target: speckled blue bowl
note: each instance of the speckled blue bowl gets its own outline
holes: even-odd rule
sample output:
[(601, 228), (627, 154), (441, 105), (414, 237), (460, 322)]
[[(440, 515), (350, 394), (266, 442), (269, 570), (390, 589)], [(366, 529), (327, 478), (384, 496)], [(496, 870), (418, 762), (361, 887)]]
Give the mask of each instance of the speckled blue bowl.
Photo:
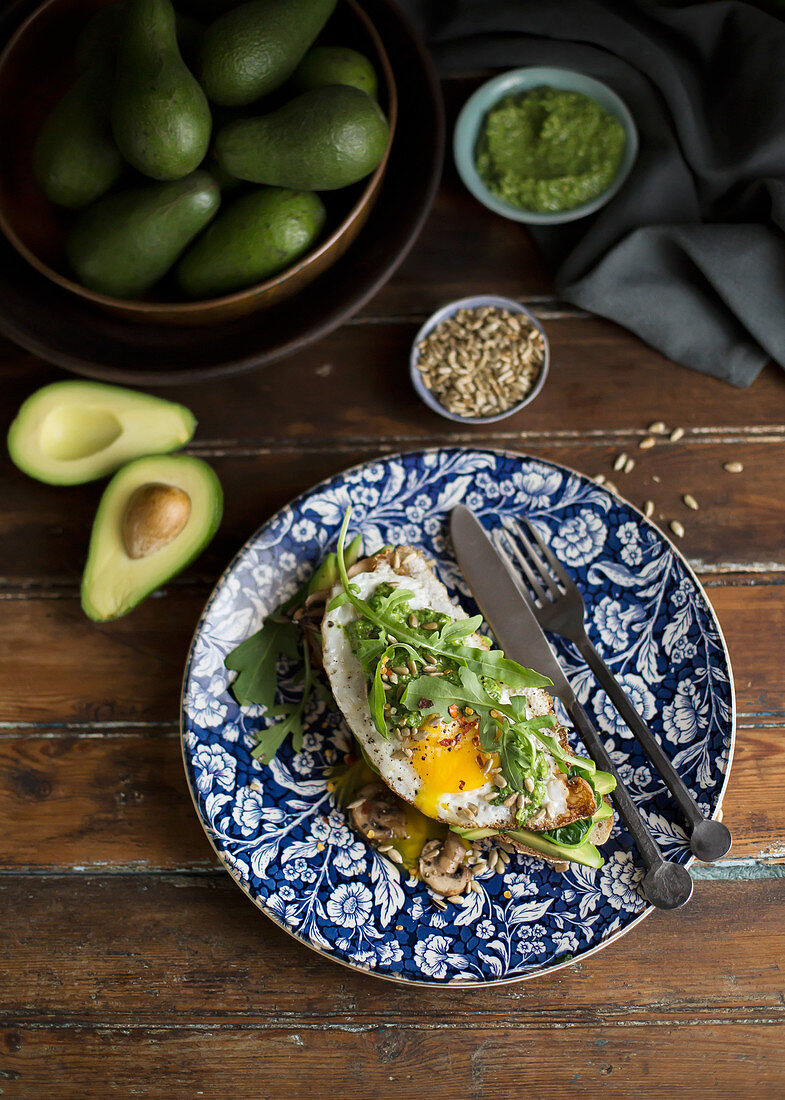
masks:
[[(501, 74), (481, 86), (467, 101), (461, 111), (454, 130), (453, 151), (457, 169), (468, 190), (485, 206), (496, 213), (519, 222), (538, 225), (555, 225), (579, 219), (593, 213), (604, 205), (618, 192), (630, 173), (638, 152), (638, 134), (632, 115), (623, 100), (604, 83), (576, 71), (549, 67), (527, 67)], [(619, 170), (609, 187), (593, 200), (565, 211), (546, 213), (531, 211), (506, 202), (492, 193), (482, 180), (475, 166), (475, 150), (482, 124), (489, 110), (507, 95), (519, 95), (543, 86), (581, 93), (590, 97), (621, 123), (625, 131), (626, 142)]]
[[(458, 423), (473, 425), (487, 425), (510, 417), (531, 403), (543, 388), (548, 372), (550, 355), (548, 338), (539, 320), (517, 300), (495, 295), (470, 296), (451, 302), (432, 314), (416, 334), (410, 351), (410, 375), (413, 387), (418, 395), (427, 406), (443, 417)], [(439, 323), (463, 309), (474, 309), (488, 306), (507, 310), (512, 313), (523, 314), (542, 333), (544, 344), (543, 364), (534, 385), (524, 399), (505, 411), (491, 416), (466, 417), (452, 412), (445, 408), (425, 385), (417, 365), (419, 357), (418, 345)]]

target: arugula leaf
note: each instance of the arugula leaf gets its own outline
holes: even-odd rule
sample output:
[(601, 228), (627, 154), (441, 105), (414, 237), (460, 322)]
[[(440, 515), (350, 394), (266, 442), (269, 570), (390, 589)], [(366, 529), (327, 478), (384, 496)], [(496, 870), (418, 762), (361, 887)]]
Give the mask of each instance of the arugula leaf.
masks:
[(350, 584), (344, 558), (345, 539), (352, 510), (350, 504), (347, 508), (339, 535), (336, 553), (338, 568), (345, 594), (360, 615), (394, 637), (400, 642), (406, 642), (418, 651), (426, 650), (437, 654), (452, 662), (470, 667), (479, 674), (502, 680), (512, 690), (536, 687), (547, 687), (553, 683), (549, 679), (506, 658), (502, 652), (471, 647), (461, 647), (448, 642), (442, 643), (437, 632), (434, 637), (426, 638), (416, 633), (406, 625), (386, 617), (381, 611), (376, 611), (364, 600), (360, 598), (356, 589)]
[(389, 734), (384, 715), (384, 706), (386, 702), (386, 695), (382, 678), (382, 669), (392, 652), (392, 648), (387, 648), (383, 652), (375, 670), (369, 695), (369, 703), (375, 728), (384, 738), (389, 739)]
[(271, 761), (287, 737), (291, 736), (293, 751), (301, 752), (304, 733), (302, 719), (305, 708), (312, 694), (313, 682), (308, 644), (304, 641), (302, 645), (303, 671), (303, 693), (299, 703), (291, 704), (285, 703), (268, 708), (268, 713), (275, 717), (282, 717), (283, 721), (257, 733), (257, 744), (251, 752), (252, 756), (266, 764)]
[(231, 686), (232, 692), (240, 705), (260, 704), (269, 707), (273, 706), (277, 684), (276, 667), (278, 657), (282, 654), (294, 659), (298, 652), (298, 629), (291, 620), (281, 621), (281, 608), (266, 619), (261, 629), (229, 653), (225, 659), (225, 667), (238, 673)]
[(456, 620), (446, 623), (439, 632), (437, 640), (440, 645), (444, 645), (451, 642), (454, 646), (461, 639), (470, 635), (474, 634), (484, 621), (481, 614), (464, 620)]

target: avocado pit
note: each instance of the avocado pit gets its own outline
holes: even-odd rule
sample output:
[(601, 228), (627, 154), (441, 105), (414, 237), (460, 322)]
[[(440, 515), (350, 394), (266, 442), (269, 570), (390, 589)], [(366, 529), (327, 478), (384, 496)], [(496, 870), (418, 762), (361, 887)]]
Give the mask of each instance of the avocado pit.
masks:
[(137, 488), (128, 501), (122, 523), (123, 544), (129, 557), (135, 560), (147, 557), (159, 551), (176, 539), (186, 526), (191, 512), (191, 501), (189, 495), (179, 487), (157, 483), (148, 483)]

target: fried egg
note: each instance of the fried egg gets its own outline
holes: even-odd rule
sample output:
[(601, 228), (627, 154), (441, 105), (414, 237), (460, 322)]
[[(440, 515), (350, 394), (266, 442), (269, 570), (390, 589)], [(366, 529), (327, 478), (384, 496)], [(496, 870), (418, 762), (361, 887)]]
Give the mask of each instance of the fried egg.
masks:
[[(323, 663), (336, 701), (349, 726), (383, 781), (394, 793), (429, 817), (448, 824), (501, 830), (513, 828), (518, 824), (512, 808), (487, 801), (499, 793), (486, 773), (498, 765), (498, 754), (481, 751), (476, 724), (464, 715), (445, 722), (435, 715), (427, 716), (418, 732), (426, 734), (422, 740), (388, 740), (377, 731), (370, 710), (366, 677), (344, 629), (359, 613), (348, 603), (325, 614), (322, 624)], [(430, 609), (458, 620), (468, 618), (464, 610), (453, 603), (422, 552), (404, 546), (367, 559), (352, 579), (362, 599), (368, 599), (382, 582), (412, 591), (411, 610)], [(590, 787), (580, 778), (567, 780), (552, 755), (545, 753), (550, 772), (545, 781), (548, 797), (536, 816), (527, 822), (528, 829), (553, 829), (590, 815), (596, 807)], [(542, 716), (553, 712), (553, 698), (540, 687), (501, 696), (504, 703), (514, 694), (523, 694), (527, 700), (526, 717)], [(487, 640), (476, 634), (463, 640), (466, 645), (487, 647)], [(556, 726), (552, 731), (568, 749), (565, 731)], [(410, 758), (402, 749), (413, 749)], [(339, 584), (333, 594), (342, 591)]]

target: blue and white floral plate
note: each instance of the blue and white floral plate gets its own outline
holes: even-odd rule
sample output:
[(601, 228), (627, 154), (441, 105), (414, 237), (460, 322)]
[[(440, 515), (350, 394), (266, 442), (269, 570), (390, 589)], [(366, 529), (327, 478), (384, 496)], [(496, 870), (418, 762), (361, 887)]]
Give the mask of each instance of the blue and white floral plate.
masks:
[[(640, 874), (632, 841), (619, 821), (603, 850), (607, 863), (599, 872), (575, 865), (562, 875), (530, 857), (515, 858), (504, 875), (482, 875), (468, 905), (437, 910), (425, 889), (355, 835), (331, 800), (325, 772), (345, 754), (350, 740), (340, 717), (317, 700), (308, 716), (303, 751), (295, 755), (287, 744), (268, 768), (251, 759), (255, 731), (266, 723), (259, 709), (240, 709), (231, 695), (223, 658), (256, 629), (269, 611), (294, 592), (334, 543), (346, 506), (353, 504), (353, 529), (362, 530), (366, 548), (402, 543), (416, 544), (436, 560), (438, 574), (470, 613), (473, 607), (447, 538), (448, 512), (463, 501), (492, 529), (508, 517), (529, 517), (574, 576), (587, 602), (589, 633), (642, 714), (646, 717), (704, 810), (717, 814), (728, 775), (734, 735), (734, 696), (728, 656), (717, 620), (694, 574), (669, 541), (635, 509), (582, 475), (548, 462), (492, 450), (433, 449), (389, 457), (351, 469), (310, 490), (274, 516), (243, 547), (217, 585), (198, 625), (185, 672), (182, 706), (183, 751), (188, 779), (201, 822), (216, 852), (235, 881), (268, 916), (305, 945), (345, 965), (389, 979), (412, 983), (465, 985), (520, 980), (578, 959), (611, 943), (650, 911), (638, 888)], [(614, 759), (661, 847), (669, 857), (688, 864), (690, 856), (680, 817), (665, 788), (573, 647), (560, 643), (559, 654), (579, 698), (604, 732)]]

